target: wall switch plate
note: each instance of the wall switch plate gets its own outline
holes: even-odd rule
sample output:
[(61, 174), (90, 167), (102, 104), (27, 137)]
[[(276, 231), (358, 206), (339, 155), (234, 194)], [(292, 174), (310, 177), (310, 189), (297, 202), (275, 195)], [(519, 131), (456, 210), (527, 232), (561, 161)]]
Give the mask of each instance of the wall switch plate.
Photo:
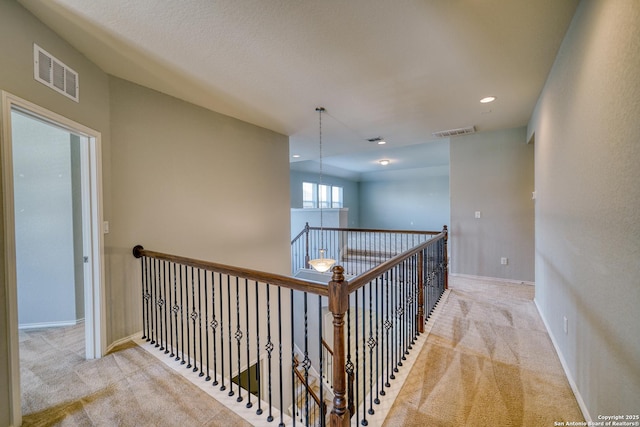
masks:
[(109, 222), (107, 221), (103, 221), (103, 234), (108, 234), (109, 232)]
[(568, 320), (566, 316), (564, 316), (563, 319), (563, 329), (565, 334), (568, 334)]
[(477, 219), (481, 218), (481, 211), (475, 211), (475, 218)]
[(502, 257), (501, 260), (501, 265), (507, 265), (508, 263), (508, 258), (506, 257)]

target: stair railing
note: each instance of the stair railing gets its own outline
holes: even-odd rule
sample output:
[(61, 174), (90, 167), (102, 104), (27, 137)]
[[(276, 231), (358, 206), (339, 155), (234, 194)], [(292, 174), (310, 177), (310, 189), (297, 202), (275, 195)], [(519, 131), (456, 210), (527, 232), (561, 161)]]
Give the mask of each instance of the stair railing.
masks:
[[(329, 417), (330, 425), (346, 427), (353, 415), (357, 424), (368, 425), (367, 415), (372, 415), (406, 358), (429, 315), (447, 286), (447, 228), (443, 231), (349, 280), (345, 279), (343, 266), (334, 266), (328, 286), (296, 278), (151, 251), (137, 245), (132, 252), (140, 261), (143, 339), (218, 388), (272, 422), (278, 417), (280, 426), (290, 422), (285, 410), (295, 401), (294, 338), (301, 331), (303, 344), (301, 348), (304, 358), (300, 363), (307, 373), (314, 358), (322, 377), (327, 366), (323, 349), (323, 307), (328, 307), (333, 319), (332, 364), (333, 406)], [(324, 403), (321, 380), (318, 401)], [(317, 329), (312, 329), (309, 322), (317, 319)], [(256, 372), (243, 379), (242, 372)], [(246, 390), (257, 390), (254, 396)], [(325, 425), (324, 416), (318, 425)]]

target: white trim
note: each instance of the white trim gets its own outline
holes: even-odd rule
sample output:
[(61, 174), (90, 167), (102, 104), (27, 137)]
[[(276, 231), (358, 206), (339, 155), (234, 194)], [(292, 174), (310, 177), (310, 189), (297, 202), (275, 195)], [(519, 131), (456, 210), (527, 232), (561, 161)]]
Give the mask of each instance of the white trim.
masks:
[(561, 350), (543, 313), (538, 303), (537, 299), (534, 298), (534, 303), (539, 314), (544, 324), (561, 364), (580, 409), (586, 422), (591, 423), (592, 419), (590, 415), (587, 407), (582, 397)]
[(63, 321), (49, 322), (35, 323), (19, 324), (18, 328), (20, 330), (41, 329), (74, 326), (84, 322), (84, 318), (80, 319)]
[(456, 277), (477, 280), (489, 281), (507, 284), (513, 284), (520, 285), (535, 286), (535, 282), (510, 279), (496, 278), (484, 276), (477, 276), (473, 275), (461, 274), (455, 273), (457, 274), (450, 273), (449, 276), (452, 277)]
[(118, 340), (110, 344), (107, 348), (104, 354), (108, 354), (115, 348), (129, 341), (133, 341), (135, 342), (143, 335), (142, 330), (131, 335)]
[(87, 336), (86, 349), (87, 358), (102, 357), (106, 341), (106, 327), (104, 303), (104, 245), (102, 231), (102, 186), (101, 163), (101, 134), (96, 131), (2, 90), (1, 97), (2, 134), (0, 132), (1, 143), (4, 221), (3, 228), (5, 239), (5, 275), (8, 348), (9, 357), (8, 366), (9, 370), (10, 422), (15, 425), (22, 425), (21, 405), (17, 300), (15, 238), (14, 197), (12, 149), (11, 114), (12, 108), (18, 109), (56, 126), (88, 138), (90, 173), (91, 200), (86, 201), (89, 205), (91, 232), (90, 248), (92, 264), (92, 279), (89, 285), (85, 284), (85, 298), (91, 310), (85, 311)]

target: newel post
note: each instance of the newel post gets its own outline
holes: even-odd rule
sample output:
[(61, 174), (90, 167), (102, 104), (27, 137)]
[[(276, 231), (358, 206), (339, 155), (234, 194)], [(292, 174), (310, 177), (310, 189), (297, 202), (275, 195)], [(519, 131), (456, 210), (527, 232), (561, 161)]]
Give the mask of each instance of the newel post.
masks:
[(309, 251), (309, 233), (310, 229), (309, 224), (310, 223), (306, 222), (304, 230), (305, 234), (305, 268), (308, 268), (307, 269), (311, 268), (309, 262), (310, 258)]
[(417, 268), (418, 282), (418, 300), (417, 319), (418, 332), (423, 334), (424, 330), (424, 252), (422, 249), (418, 254), (418, 264)]
[(346, 427), (350, 425), (350, 414), (347, 407), (346, 388), (345, 355), (345, 326), (344, 317), (349, 307), (349, 301), (348, 284), (344, 280), (344, 268), (341, 266), (336, 266), (332, 268), (333, 274), (332, 279), (329, 283), (329, 309), (333, 316), (333, 324), (334, 328), (333, 337), (333, 371), (334, 391), (333, 408), (330, 415), (330, 427)]
[(444, 290), (448, 289), (448, 246), (447, 248), (448, 242), (448, 230), (447, 225), (444, 225), (443, 229), (444, 235), (444, 256), (443, 254), (444, 262)]

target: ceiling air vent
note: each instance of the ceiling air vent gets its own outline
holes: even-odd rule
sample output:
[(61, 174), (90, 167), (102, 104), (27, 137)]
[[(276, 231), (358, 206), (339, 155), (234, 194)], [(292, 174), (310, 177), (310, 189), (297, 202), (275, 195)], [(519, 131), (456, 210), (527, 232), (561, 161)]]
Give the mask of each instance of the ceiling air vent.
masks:
[(468, 134), (475, 133), (475, 126), (471, 126), (471, 127), (460, 128), (441, 131), (436, 132), (432, 133), (433, 136), (438, 137), (446, 137), (463, 135)]
[(79, 86), (78, 75), (75, 71), (40, 47), (34, 43), (34, 78), (38, 81), (79, 103)]

